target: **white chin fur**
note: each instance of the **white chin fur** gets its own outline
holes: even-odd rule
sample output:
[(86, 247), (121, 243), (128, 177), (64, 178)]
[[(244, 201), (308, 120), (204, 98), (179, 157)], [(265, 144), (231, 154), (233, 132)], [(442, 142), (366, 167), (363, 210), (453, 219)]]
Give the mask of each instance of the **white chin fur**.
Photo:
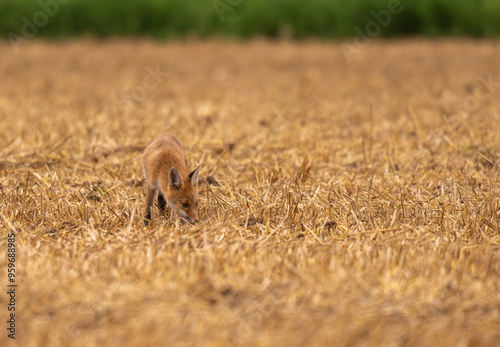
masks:
[[(192, 223), (192, 219), (189, 217), (187, 215), (184, 210), (179, 209), (178, 211), (180, 215), (180, 217), (184, 220), (189, 223)], [(168, 206), (169, 205), (172, 210), (175, 210), (175, 206), (172, 201), (168, 201), (167, 199)]]
[(173, 202), (168, 200), (167, 201), (167, 202), (169, 206), (172, 210), (175, 210), (176, 208)]

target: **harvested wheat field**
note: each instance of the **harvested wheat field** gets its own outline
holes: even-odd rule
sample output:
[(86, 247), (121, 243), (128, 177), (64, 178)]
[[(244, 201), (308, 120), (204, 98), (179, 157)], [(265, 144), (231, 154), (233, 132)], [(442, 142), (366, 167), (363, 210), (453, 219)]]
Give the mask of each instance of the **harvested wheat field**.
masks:
[[(195, 41), (163, 43), (144, 40), (119, 41), (29, 42), (16, 54), (6, 42), (0, 46), (0, 187), (2, 294), (0, 345), (39, 346), (500, 346), (500, 89), (500, 43), (492, 41), (429, 41), (417, 40), (374, 42), (347, 63), (337, 43), (248, 41), (244, 43)], [(185, 146), (190, 170), (200, 164), (200, 224), (177, 227), (155, 206), (151, 228), (143, 227), (145, 189), (141, 163), (142, 151), (159, 132), (175, 133)], [(8, 339), (7, 234), (15, 230), (16, 340)]]

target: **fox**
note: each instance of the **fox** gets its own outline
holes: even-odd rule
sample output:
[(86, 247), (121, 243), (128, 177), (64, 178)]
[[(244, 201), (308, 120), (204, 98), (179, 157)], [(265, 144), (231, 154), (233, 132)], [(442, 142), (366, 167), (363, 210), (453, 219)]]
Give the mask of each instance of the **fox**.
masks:
[(188, 167), (184, 152), (181, 144), (177, 137), (168, 133), (162, 133), (155, 137), (152, 143), (145, 149), (142, 160), (143, 170), (147, 186), (146, 201), (146, 205), (144, 217), (144, 225), (149, 226), (151, 219), (151, 209), (156, 195), (158, 192), (158, 205), (161, 210), (166, 212), (167, 203), (172, 211), (172, 216), (179, 217), (183, 224), (186, 222), (193, 224), (199, 223), (198, 214), (198, 177), (200, 170), (200, 165), (192, 172), (188, 173)]

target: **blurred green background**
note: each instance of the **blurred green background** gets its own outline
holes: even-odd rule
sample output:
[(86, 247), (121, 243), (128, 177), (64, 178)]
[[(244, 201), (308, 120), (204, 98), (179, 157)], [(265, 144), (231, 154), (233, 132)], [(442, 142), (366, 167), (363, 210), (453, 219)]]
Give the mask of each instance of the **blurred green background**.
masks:
[(118, 36), (149, 36), (163, 39), (189, 36), (208, 37), (227, 37), (244, 38), (256, 36), (279, 37), (283, 35), (298, 38), (318, 37), (323, 38), (343, 38), (357, 35), (354, 28), (358, 27), (364, 32), (367, 23), (374, 20), (373, 12), (387, 11), (390, 6), (400, 6), (402, 10), (391, 15), (387, 25), (380, 25), (380, 32), (376, 35), (393, 37), (410, 35), (491, 37), (500, 36), (500, 0), (304, 0), (38, 0), (0, 0), (0, 34), (7, 39), (13, 34), (26, 37), (32, 34), (47, 37), (75, 37), (84, 35), (101, 37)]

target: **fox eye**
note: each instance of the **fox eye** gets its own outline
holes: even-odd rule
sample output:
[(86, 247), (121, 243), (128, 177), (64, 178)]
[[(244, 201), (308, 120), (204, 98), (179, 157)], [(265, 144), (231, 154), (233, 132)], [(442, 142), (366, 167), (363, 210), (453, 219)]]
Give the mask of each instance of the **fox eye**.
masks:
[(189, 207), (188, 203), (182, 203), (182, 205), (184, 208), (188, 208)]

